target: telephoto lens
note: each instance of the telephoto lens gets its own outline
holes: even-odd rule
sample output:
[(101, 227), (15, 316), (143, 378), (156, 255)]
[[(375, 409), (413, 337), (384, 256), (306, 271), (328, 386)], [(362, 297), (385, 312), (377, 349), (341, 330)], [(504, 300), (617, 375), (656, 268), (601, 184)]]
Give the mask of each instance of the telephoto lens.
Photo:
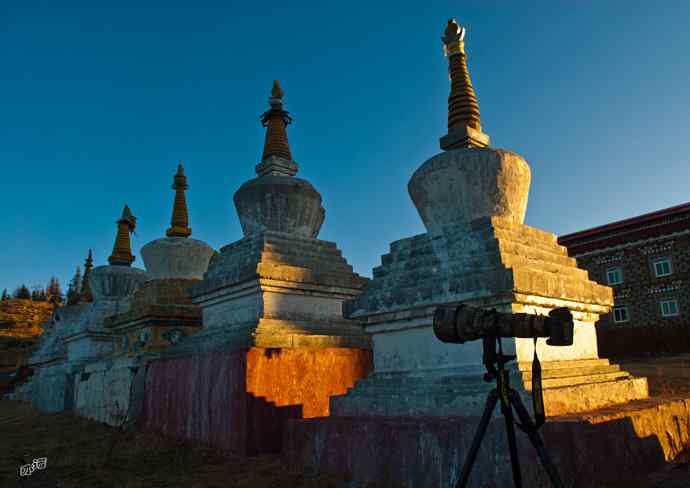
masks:
[(456, 306), (440, 306), (435, 309), (433, 319), (433, 326), (434, 332), (438, 339), (447, 343), (463, 343), (488, 337), (513, 337), (528, 338), (543, 337), (548, 338), (547, 344), (553, 346), (567, 346), (572, 345), (574, 324), (571, 312), (566, 308), (559, 308), (551, 310), (548, 316), (520, 313), (498, 312), (494, 309), (487, 310), (461, 304)]

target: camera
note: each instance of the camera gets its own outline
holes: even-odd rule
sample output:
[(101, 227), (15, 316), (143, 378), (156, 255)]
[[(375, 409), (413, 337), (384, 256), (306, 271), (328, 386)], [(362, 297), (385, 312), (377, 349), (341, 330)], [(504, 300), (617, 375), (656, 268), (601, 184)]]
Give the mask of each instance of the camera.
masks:
[(532, 338), (543, 337), (548, 338), (546, 344), (552, 346), (568, 346), (573, 344), (573, 336), (574, 326), (572, 314), (566, 307), (551, 310), (547, 316), (522, 313), (499, 312), (494, 309), (483, 309), (462, 304), (454, 306), (440, 306), (435, 309), (433, 317), (433, 329), (437, 338), (443, 342), (461, 344), (466, 342), (489, 337), (509, 337)]

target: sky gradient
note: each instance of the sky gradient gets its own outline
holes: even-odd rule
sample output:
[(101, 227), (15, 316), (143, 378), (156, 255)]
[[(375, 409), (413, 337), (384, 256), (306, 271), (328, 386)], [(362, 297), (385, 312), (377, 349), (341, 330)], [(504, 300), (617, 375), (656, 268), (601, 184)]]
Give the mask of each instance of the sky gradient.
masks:
[(689, 201), (690, 151), (690, 28), (690, 2), (579, 1), (575, 2), (408, 1), (380, 3), (376, 8), (368, 2), (113, 2), (110, 7), (93, 7), (94, 3), (2, 1), (0, 7), (0, 208), (2, 212), (0, 267), (0, 289), (46, 283), (53, 274), (65, 285), (92, 247), (96, 265), (107, 264), (123, 204), (127, 203), (138, 218), (134, 266), (143, 267), (139, 247), (163, 234), (169, 223), (174, 193), (170, 188), (178, 160), (184, 160), (190, 187), (187, 195), (193, 236), (218, 248), (243, 237), (231, 197), (260, 160), (264, 135), (258, 116), (265, 110), (273, 78), (282, 80), (287, 108), (295, 119), (288, 132), (294, 158), (300, 165), (300, 177), (308, 179), (322, 194), (327, 216), (319, 238), (336, 242), (356, 271), (369, 277), (392, 241), (425, 231), (405, 188), (411, 175), (424, 161), (440, 151), (438, 139), (445, 134), (448, 90), (447, 67), (440, 39), (449, 16), (465, 26), (469, 69), (481, 109), (482, 125), (493, 145), (520, 153), (531, 165), (532, 179), (526, 223), (560, 235)]

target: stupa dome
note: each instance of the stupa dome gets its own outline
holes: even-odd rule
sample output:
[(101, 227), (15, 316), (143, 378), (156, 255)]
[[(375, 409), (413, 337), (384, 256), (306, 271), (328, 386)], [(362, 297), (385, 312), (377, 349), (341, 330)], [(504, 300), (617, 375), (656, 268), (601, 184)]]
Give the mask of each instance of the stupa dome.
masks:
[(150, 279), (202, 279), (211, 258), (215, 251), (211, 246), (200, 240), (190, 238), (192, 230), (189, 226), (185, 192), (188, 187), (183, 165), (179, 163), (172, 188), (175, 192), (175, 197), (171, 222), (171, 226), (166, 232), (167, 236), (150, 242), (141, 248), (141, 253)]
[(316, 238), (325, 218), (325, 214), (320, 193), (306, 180), (294, 177), (298, 171), (298, 164), (293, 160), (287, 137), (286, 127), (292, 120), (288, 112), (284, 111), (282, 99), (284, 92), (276, 80), (273, 86), (272, 95), (269, 99), (270, 108), (261, 118), (263, 125), (267, 128), (262, 161), (255, 169), (258, 177), (244, 183), (234, 195), (234, 202), (240, 220), (244, 235), (248, 236), (265, 231), (277, 231), (307, 238)]

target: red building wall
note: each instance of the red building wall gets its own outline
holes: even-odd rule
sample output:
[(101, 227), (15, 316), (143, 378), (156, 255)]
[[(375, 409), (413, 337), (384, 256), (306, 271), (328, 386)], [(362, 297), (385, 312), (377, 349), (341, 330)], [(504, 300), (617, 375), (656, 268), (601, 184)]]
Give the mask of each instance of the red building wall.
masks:
[(184, 357), (156, 360), (148, 364), (147, 369), (141, 427), (146, 430), (158, 432), (178, 438), (202, 441), (242, 454), (254, 454), (280, 451), (282, 443), (283, 431), (287, 419), (325, 416), (329, 414), (329, 400), (331, 396), (344, 394), (359, 379), (367, 375), (372, 369), (373, 363), (371, 350), (329, 348), (319, 349), (275, 349), (253, 348), (245, 351), (201, 353)]

